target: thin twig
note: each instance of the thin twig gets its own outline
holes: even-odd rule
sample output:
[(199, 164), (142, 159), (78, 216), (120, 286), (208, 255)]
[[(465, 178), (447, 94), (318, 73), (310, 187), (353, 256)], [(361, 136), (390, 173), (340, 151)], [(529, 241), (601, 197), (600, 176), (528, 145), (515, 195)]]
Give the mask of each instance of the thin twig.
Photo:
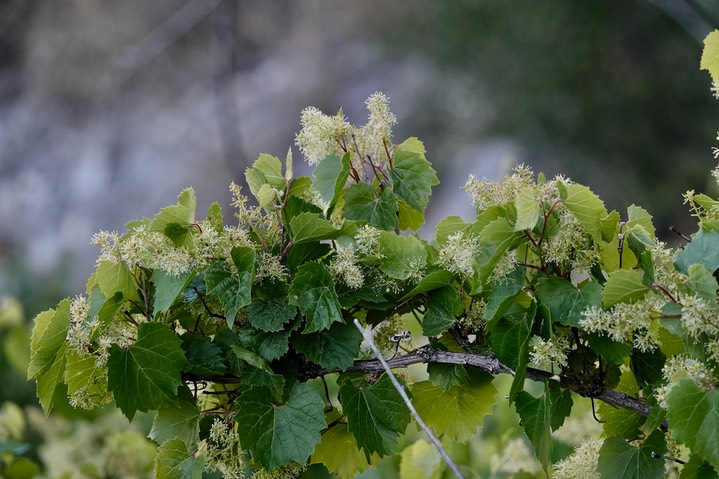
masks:
[(456, 465), (446, 452), (436, 437), (423, 421), (412, 404), (404, 389), (392, 372), (389, 366), (375, 344), (371, 336), (358, 320), (354, 318), (354, 324), (360, 331), (375, 355), (382, 365), (385, 371), (389, 377), (393, 385), (400, 395), (417, 423), (427, 435), (444, 460), (459, 479), (463, 479), (463, 476)]

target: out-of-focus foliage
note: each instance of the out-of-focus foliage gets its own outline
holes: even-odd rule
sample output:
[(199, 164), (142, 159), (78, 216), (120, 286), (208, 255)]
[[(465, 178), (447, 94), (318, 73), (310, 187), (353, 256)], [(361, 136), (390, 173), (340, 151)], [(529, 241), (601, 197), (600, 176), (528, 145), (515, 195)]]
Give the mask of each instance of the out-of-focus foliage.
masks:
[[(687, 188), (708, 183), (708, 147), (715, 136), (717, 106), (710, 99), (706, 73), (698, 70), (703, 37), (719, 23), (719, 5), (711, 2), (693, 2), (696, 12), (683, 1), (678, 14), (658, 7), (665, 2), (611, 0), (604, 2), (506, 2), (499, 0), (468, 0), (455, 2), (424, 1), (410, 9), (411, 21), (394, 22), (382, 30), (398, 56), (409, 55), (429, 59), (437, 65), (448, 84), (458, 85), (462, 96), (447, 90), (418, 104), (415, 118), (405, 122), (416, 131), (419, 122), (445, 140), (458, 134), (456, 127), (445, 122), (447, 108), (466, 110), (460, 132), (466, 138), (508, 137), (520, 145), (519, 159), (548, 173), (561, 172), (579, 181), (590, 181), (611, 208), (618, 208), (625, 191), (639, 204), (649, 204), (664, 237), (669, 225), (687, 224), (678, 198)], [(419, 130), (433, 151), (433, 140)], [(690, 25), (678, 23), (687, 15)]]

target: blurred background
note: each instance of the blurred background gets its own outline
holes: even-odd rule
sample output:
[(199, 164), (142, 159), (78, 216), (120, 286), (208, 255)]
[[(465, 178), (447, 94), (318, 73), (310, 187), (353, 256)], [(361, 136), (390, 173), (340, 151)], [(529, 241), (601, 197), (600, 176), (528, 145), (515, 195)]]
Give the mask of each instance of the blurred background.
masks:
[(20, 405), (34, 403), (34, 385), (24, 381), (20, 346), (29, 318), (82, 289), (98, 253), (88, 240), (99, 229), (122, 231), (126, 221), (152, 214), (175, 201), (180, 190), (190, 185), (197, 189), (199, 216), (214, 201), (229, 204), (229, 182), (244, 183), (244, 171), (262, 151), (282, 157), (293, 144), (301, 109), (311, 104), (331, 114), (341, 105), (352, 123), (365, 124), (364, 100), (374, 91), (385, 91), (399, 120), (394, 140), (415, 136), (423, 140), (441, 181), (430, 202), (426, 237), (438, 219), (452, 213), (471, 218), (472, 209), (461, 188), (470, 174), (498, 180), (519, 162), (552, 176), (558, 172), (587, 185), (621, 213), (634, 202), (653, 213), (659, 234), (672, 243), (669, 225), (691, 234), (693, 225), (680, 195), (690, 187), (713, 194), (718, 190), (709, 173), (716, 163), (711, 153), (719, 126), (718, 103), (711, 97), (709, 75), (698, 68), (704, 36), (719, 25), (719, 4), (714, 0), (610, 0), (599, 2), (460, 0), (449, 2), (418, 0), (335, 2), (328, 0), (154, 0), (69, 0), (55, 1), (3, 0), (0, 4), (0, 292), (6, 313), (0, 319), (0, 338), (15, 352), (0, 351), (0, 367), (12, 388), (0, 387), (0, 402), (11, 400)]

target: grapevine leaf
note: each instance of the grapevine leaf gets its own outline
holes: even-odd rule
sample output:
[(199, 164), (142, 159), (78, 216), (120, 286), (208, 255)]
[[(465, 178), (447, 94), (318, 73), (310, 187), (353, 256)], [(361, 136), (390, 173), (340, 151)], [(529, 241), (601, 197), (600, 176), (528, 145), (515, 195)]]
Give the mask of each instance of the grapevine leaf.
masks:
[(343, 231), (334, 227), (330, 221), (322, 218), (317, 214), (310, 212), (304, 212), (292, 218), (289, 223), (289, 229), (293, 240), (295, 244), (305, 243), (328, 239), (336, 239)]
[(564, 201), (564, 205), (571, 211), (583, 227), (588, 231), (596, 243), (602, 242), (602, 225), (601, 220), (607, 217), (608, 213), (601, 199), (586, 186), (574, 183), (567, 185), (558, 182), (561, 197)]
[(700, 65), (701, 69), (709, 71), (712, 78), (713, 82), (719, 84), (719, 30), (715, 30), (707, 35), (704, 41), (704, 47), (701, 58)]
[(531, 334), (528, 320), (525, 318), (519, 321), (513, 321), (501, 318), (491, 330), (490, 340), (492, 348), (500, 362), (516, 371), (517, 367), (528, 359), (522, 356), (522, 346), (528, 339)]
[(417, 138), (410, 138), (403, 143), (395, 147), (393, 153), (393, 166), (390, 172), (394, 192), (399, 197), (405, 200), (409, 206), (421, 213), (425, 212), (432, 187), (439, 183), (435, 170), (431, 166), (430, 162), (425, 157), (425, 150), (423, 145)]
[(42, 408), (46, 416), (48, 416), (54, 404), (54, 396), (59, 387), (64, 375), (66, 359), (65, 354), (67, 345), (63, 344), (57, 352), (57, 359), (53, 362), (48, 370), (42, 373), (37, 376), (37, 395)]
[(186, 447), (191, 447), (196, 443), (199, 432), (199, 428), (200, 412), (191, 391), (186, 387), (179, 389), (179, 405), (176, 407), (162, 408), (158, 410), (154, 419), (151, 430), (148, 437), (157, 443), (162, 444), (166, 441), (177, 438), (181, 439)]
[(83, 390), (82, 394), (101, 399), (96, 402), (102, 403), (102, 398), (106, 398), (109, 394), (107, 388), (107, 376), (101, 372), (97, 366), (97, 356), (84, 351), (75, 349), (68, 349), (65, 355), (65, 364), (64, 381), (68, 389), (68, 396), (71, 396)]
[(465, 365), (459, 364), (428, 363), (427, 367), (427, 371), (430, 381), (434, 384), (441, 387), (445, 390), (456, 384), (462, 384), (467, 382), (470, 378)]
[(604, 442), (599, 452), (599, 458), (597, 469), (603, 479), (651, 479), (665, 476), (665, 463), (652, 457), (652, 453), (663, 455), (667, 450), (663, 433), (657, 429), (645, 439), (644, 443), (639, 447), (631, 445), (623, 438), (619, 436), (608, 437)]
[(268, 299), (254, 298), (248, 308), (248, 315), (250, 324), (259, 330), (267, 332), (274, 332), (284, 330), (284, 325), (295, 317), (297, 310), (296, 306), (291, 305), (287, 296), (282, 295)]
[(27, 375), (28, 380), (34, 379), (47, 372), (62, 357), (58, 354), (64, 345), (70, 323), (70, 299), (66, 298), (59, 303), (56, 310), (50, 309), (37, 315), (34, 321), (35, 325), (31, 339), (31, 358)]
[(681, 474), (679, 479), (719, 479), (719, 473), (712, 466), (697, 455), (692, 455), (689, 461), (684, 466), (682, 469)]
[(365, 450), (367, 457), (373, 453), (377, 453), (380, 457), (396, 452), (398, 436), (404, 432), (411, 418), (409, 411), (387, 375), (383, 375), (380, 380), (370, 386), (354, 387), (351, 381), (347, 380), (341, 381), (339, 392), (344, 412), (347, 416), (349, 430), (353, 433), (359, 447)]
[(699, 455), (719, 471), (719, 419), (719, 390), (703, 391), (690, 379), (680, 379), (672, 387), (668, 397), (667, 416), (672, 434), (679, 443), (687, 445), (693, 452)]
[(197, 456), (189, 453), (185, 444), (182, 440), (177, 438), (165, 441), (158, 449), (158, 453), (155, 460), (155, 467), (154, 471), (156, 479), (201, 479), (204, 466), (204, 460), (201, 456)]
[(570, 390), (561, 388), (556, 382), (551, 382), (548, 393), (550, 401), (550, 427), (552, 431), (556, 431), (558, 429), (564, 424), (564, 420), (570, 415), (573, 404), (572, 394)]
[(492, 221), (483, 228), (480, 236), (483, 242), (480, 254), (480, 265), (479, 272), (481, 283), (486, 283), (497, 264), (512, 244), (523, 236), (521, 232), (514, 231), (514, 228), (506, 218), (501, 217)]
[(631, 351), (630, 346), (624, 343), (615, 341), (606, 336), (595, 334), (591, 334), (586, 337), (590, 346), (596, 353), (600, 355), (610, 364), (620, 365), (624, 363), (624, 358), (630, 355)]
[(717, 289), (719, 289), (719, 285), (712, 273), (708, 271), (704, 265), (696, 263), (689, 266), (687, 271), (688, 277), (684, 284), (690, 293), (702, 299), (709, 304), (710, 307), (717, 308)]
[(436, 448), (426, 440), (422, 439), (416, 441), (402, 451), (399, 469), (399, 479), (414, 479), (418, 478), (437, 479), (441, 478), (442, 466), (442, 458)]
[(152, 231), (163, 233), (177, 246), (185, 244), (190, 237), (190, 224), (195, 222), (196, 200), (195, 191), (191, 188), (187, 188), (178, 195), (178, 200), (177, 204), (162, 208), (150, 223), (149, 229)]
[(309, 383), (296, 383), (292, 389), (289, 398), (285, 404), (275, 404), (271, 403), (272, 395), (267, 387), (251, 387), (242, 393), (236, 402), (239, 410), (235, 418), (238, 432), (242, 445), (248, 449), (254, 460), (270, 471), (293, 461), (304, 464), (321, 439), (320, 433), (326, 426), (324, 415), (324, 403), (319, 393)]
[(190, 271), (177, 275), (172, 275), (162, 270), (153, 270), (150, 280), (154, 283), (153, 306), (153, 310), (155, 314), (166, 312), (187, 286), (194, 275), (194, 271)]
[(182, 383), (180, 374), (187, 364), (179, 339), (165, 323), (141, 323), (138, 328), (138, 340), (127, 348), (112, 344), (108, 361), (108, 387), (113, 393), (117, 405), (127, 417), (131, 420), (137, 410), (144, 411), (177, 405), (177, 389)]
[(311, 459), (311, 463), (324, 465), (331, 472), (335, 473), (341, 479), (350, 479), (354, 478), (356, 474), (364, 471), (369, 468), (370, 464), (365, 455), (358, 446), (353, 434), (348, 429), (347, 425), (341, 422), (334, 425), (324, 432), (323, 431), (321, 441), (316, 447)]
[(628, 220), (626, 226), (629, 231), (636, 226), (641, 226), (650, 236), (653, 239), (655, 235), (655, 227), (652, 221), (653, 217), (643, 208), (642, 208), (633, 204), (627, 208)]
[(425, 336), (436, 336), (449, 328), (453, 324), (456, 317), (463, 310), (462, 306), (461, 299), (456, 289), (451, 286), (446, 286), (430, 291), (427, 295), (427, 310), (422, 319), (422, 331)]
[(384, 230), (393, 230), (398, 222), (398, 207), (396, 195), (392, 190), (387, 189), (379, 193), (370, 185), (366, 183), (352, 184), (346, 191), (343, 212), (345, 218), (352, 220), (363, 221), (371, 225)]
[(515, 201), (515, 206), (517, 210), (517, 219), (514, 227), (514, 231), (530, 230), (534, 228), (539, 220), (540, 210), (540, 205), (534, 194), (534, 189), (530, 184), (521, 189)]
[(506, 281), (493, 284), (487, 295), (487, 305), (483, 314), (484, 319), (490, 322), (490, 328), (513, 304), (519, 295), (523, 294), (524, 286), (524, 268), (515, 268), (515, 271), (506, 278)]
[(526, 391), (519, 391), (515, 399), (516, 410), (520, 417), (525, 431), (533, 446), (536, 455), (546, 472), (551, 465), (551, 459), (552, 441), (550, 423), (550, 401), (547, 393), (537, 399)]
[(684, 249), (680, 251), (675, 260), (674, 264), (679, 271), (686, 274), (690, 265), (698, 263), (704, 265), (708, 271), (712, 273), (719, 268), (719, 233), (715, 231), (710, 231), (700, 230), (692, 239), (692, 240)]
[(320, 194), (323, 200), (331, 207), (335, 204), (348, 178), (350, 171), (350, 167), (349, 152), (341, 158), (335, 155), (330, 155), (323, 159), (315, 168), (313, 184), (315, 188)]
[(536, 294), (540, 302), (548, 307), (550, 311), (551, 319), (567, 326), (578, 327), (582, 312), (589, 306), (600, 306), (602, 287), (596, 282), (590, 282), (581, 289), (577, 289), (570, 281), (556, 276), (542, 277), (537, 281)]
[(398, 223), (397, 227), (402, 231), (409, 229), (416, 232), (424, 223), (425, 220), (424, 213), (415, 209), (408, 205), (406, 201), (401, 198), (397, 198), (398, 208)]
[(642, 272), (635, 270), (623, 270), (616, 270), (609, 274), (609, 278), (605, 284), (602, 296), (603, 307), (607, 308), (619, 303), (632, 301), (644, 297), (648, 291), (648, 287), (642, 282)]
[(440, 221), (435, 227), (435, 241), (438, 246), (443, 246), (450, 235), (466, 231), (470, 225), (465, 222), (460, 216), (448, 216)]
[(475, 435), (478, 427), (482, 425), (484, 416), (491, 413), (496, 400), (497, 391), (491, 382), (493, 376), (483, 373), (472, 372), (469, 382), (461, 384), (456, 384), (446, 389), (435, 385), (430, 381), (417, 382), (412, 387), (413, 403), (420, 417), (435, 430), (438, 435), (444, 434), (453, 441), (464, 443)]
[(636, 349), (632, 350), (631, 360), (630, 365), (639, 386), (644, 387), (656, 384), (663, 378), (662, 369), (666, 361), (666, 355), (658, 348), (646, 352)]
[(446, 270), (442, 269), (440, 270), (433, 271), (425, 275), (409, 293), (401, 299), (404, 300), (413, 296), (449, 285), (456, 274)]
[(330, 371), (337, 369), (344, 370), (352, 365), (353, 361), (359, 350), (362, 339), (362, 334), (353, 324), (333, 323), (329, 329), (312, 334), (300, 335), (293, 338), (293, 346), (300, 353), (304, 354), (307, 359)]
[(384, 257), (380, 265), (380, 270), (393, 278), (400, 280), (407, 279), (412, 273), (426, 264), (427, 256), (427, 252), (421, 240), (413, 236), (399, 236), (392, 232), (383, 232), (380, 233), (379, 242), (381, 246)]
[(289, 290), (289, 304), (298, 306), (307, 321), (303, 333), (309, 333), (328, 329), (333, 322), (342, 322), (341, 309), (331, 275), (321, 263), (306, 263), (299, 268), (293, 280)]
[(272, 187), (282, 191), (286, 185), (286, 181), (282, 173), (282, 165), (280, 160), (274, 156), (262, 153), (252, 166), (245, 171), (245, 177), (252, 194), (259, 200), (260, 190), (264, 184), (268, 184)]
[(212, 262), (205, 272), (205, 279), (207, 286), (207, 294), (217, 295), (222, 303), (228, 325), (232, 326), (238, 311), (251, 303), (251, 288), (254, 278), (254, 272), (255, 252), (249, 247), (234, 247), (230, 253), (239, 274), (234, 274), (230, 266), (224, 261)]
[(87, 285), (87, 292), (90, 293), (96, 284), (107, 298), (111, 298), (118, 292), (122, 293), (124, 298), (130, 300), (138, 300), (137, 287), (130, 271), (125, 263), (118, 263), (108, 260), (99, 261), (95, 272), (90, 278)]
[(205, 375), (222, 375), (226, 370), (226, 366), (223, 359), (222, 350), (218, 345), (214, 344), (208, 336), (186, 333), (182, 337), (182, 345), (188, 364), (187, 371), (200, 376)]
[(240, 330), (240, 339), (245, 347), (251, 347), (265, 360), (270, 362), (283, 356), (289, 349), (289, 342), (290, 330), (283, 330), (276, 332), (265, 332), (257, 330), (251, 327), (245, 327)]

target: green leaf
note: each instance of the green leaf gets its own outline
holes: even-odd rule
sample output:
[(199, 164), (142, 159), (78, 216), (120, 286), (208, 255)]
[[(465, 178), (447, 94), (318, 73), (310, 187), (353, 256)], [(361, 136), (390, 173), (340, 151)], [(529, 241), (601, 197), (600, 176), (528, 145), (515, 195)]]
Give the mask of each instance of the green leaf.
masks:
[(490, 341), (492, 348), (500, 362), (516, 371), (517, 367), (528, 359), (522, 356), (522, 346), (528, 339), (531, 334), (529, 323), (526, 318), (518, 321), (513, 321), (501, 318), (491, 330)]
[(548, 307), (550, 311), (551, 319), (567, 326), (578, 327), (582, 312), (590, 306), (601, 306), (602, 287), (597, 283), (593, 281), (584, 286), (581, 290), (576, 288), (570, 281), (556, 276), (542, 277), (537, 281), (536, 294), (540, 302)]
[(157, 411), (148, 437), (157, 443), (162, 444), (167, 441), (176, 438), (180, 439), (187, 448), (195, 445), (198, 439), (199, 429), (200, 412), (197, 406), (196, 401), (189, 388), (184, 387), (179, 389), (179, 405), (176, 407), (162, 408)]
[(145, 412), (149, 410), (177, 405), (177, 391), (182, 382), (180, 374), (187, 364), (179, 339), (170, 329), (168, 325), (160, 323), (141, 323), (138, 328), (138, 340), (129, 347), (121, 347), (116, 344), (112, 345), (108, 362), (108, 387), (113, 393), (117, 405), (127, 417), (131, 420), (137, 410)]
[(210, 264), (205, 272), (205, 279), (207, 286), (207, 293), (211, 295), (217, 295), (222, 303), (228, 325), (231, 327), (239, 310), (251, 303), (251, 288), (254, 278), (254, 271), (255, 251), (248, 247), (234, 247), (230, 253), (239, 274), (234, 274), (230, 265), (223, 261), (214, 262)]
[(536, 225), (539, 219), (540, 211), (540, 204), (535, 197), (533, 186), (527, 185), (521, 189), (514, 203), (517, 211), (517, 219), (514, 227), (514, 231), (532, 230)]
[(240, 330), (240, 338), (244, 346), (253, 348), (264, 360), (270, 362), (283, 356), (289, 349), (289, 342), (290, 330), (283, 330), (276, 332), (263, 332), (250, 327), (245, 327)]
[(471, 226), (458, 216), (449, 216), (439, 221), (439, 222), (435, 227), (435, 241), (437, 245), (441, 247), (446, 243), (448, 237), (456, 233), (466, 231)]
[(701, 69), (709, 71), (713, 82), (719, 84), (719, 30), (714, 30), (705, 37), (704, 42), (704, 47), (702, 53), (700, 64)]
[(283, 330), (285, 323), (289, 322), (296, 316), (297, 308), (289, 303), (289, 299), (285, 294), (268, 299), (254, 298), (249, 306), (247, 311), (250, 323), (254, 327), (259, 330), (267, 332), (274, 332)]
[(635, 270), (625, 270), (616, 270), (609, 274), (609, 278), (605, 284), (602, 295), (603, 307), (608, 308), (618, 303), (626, 302), (630, 302), (644, 297), (649, 289), (642, 281), (642, 272)]
[(599, 458), (597, 469), (603, 479), (653, 479), (665, 476), (665, 463), (652, 457), (652, 453), (663, 455), (667, 450), (663, 434), (660, 430), (656, 430), (647, 437), (641, 447), (637, 447), (630, 444), (623, 438), (619, 436), (614, 436), (606, 438), (599, 452)]
[(177, 246), (188, 244), (191, 237), (189, 228), (191, 224), (195, 222), (196, 200), (195, 191), (191, 188), (187, 188), (178, 195), (178, 200), (177, 204), (162, 208), (160, 211), (152, 220), (149, 227), (150, 231), (159, 232), (165, 234)]
[(643, 352), (637, 349), (632, 350), (631, 360), (630, 365), (639, 386), (643, 388), (657, 384), (662, 380), (663, 376), (662, 370), (666, 361), (666, 355), (658, 348), (647, 352)]
[(426, 264), (427, 256), (427, 252), (421, 240), (413, 236), (400, 236), (392, 232), (384, 232), (380, 232), (379, 243), (381, 246), (384, 257), (380, 265), (380, 270), (393, 278), (400, 280), (404, 280), (408, 278), (412, 272)]
[(97, 357), (87, 352), (75, 349), (68, 349), (65, 355), (65, 364), (64, 381), (68, 389), (68, 396), (72, 396), (79, 391), (88, 396), (98, 398), (98, 403), (102, 403), (101, 398), (108, 398), (107, 377), (102, 370), (97, 367)]
[(274, 156), (262, 153), (252, 166), (245, 171), (245, 177), (252, 194), (259, 200), (260, 190), (264, 184), (269, 184), (270, 186), (279, 190), (283, 190), (286, 185), (286, 181), (282, 173), (282, 165), (280, 160)]
[(680, 251), (675, 260), (675, 265), (678, 270), (683, 273), (688, 273), (689, 266), (699, 263), (705, 266), (708, 271), (712, 273), (719, 268), (719, 233), (715, 231), (709, 231), (701, 230), (695, 234), (691, 241), (684, 249)]
[(107, 260), (99, 261), (95, 272), (90, 278), (87, 285), (87, 291), (89, 294), (96, 284), (107, 298), (111, 298), (118, 292), (122, 293), (123, 297), (128, 300), (138, 300), (137, 287), (134, 278), (125, 263), (117, 263)]
[(697, 455), (693, 454), (688, 462), (683, 467), (679, 479), (719, 479), (719, 474), (712, 466)]
[(213, 342), (208, 336), (186, 333), (182, 335), (182, 345), (188, 364), (187, 372), (200, 376), (215, 375), (222, 375), (226, 370), (221, 348)]
[(289, 290), (289, 304), (298, 306), (301, 312), (306, 319), (306, 325), (303, 333), (309, 333), (328, 329), (333, 322), (343, 322), (340, 306), (331, 275), (321, 263), (306, 263), (299, 268), (293, 280)]
[(688, 277), (684, 283), (689, 293), (703, 299), (710, 307), (717, 308), (717, 289), (719, 289), (719, 285), (712, 273), (708, 271), (704, 265), (695, 263), (689, 266), (687, 271)]
[(537, 398), (525, 391), (519, 391), (515, 399), (515, 407), (521, 419), (522, 425), (533, 446), (536, 455), (546, 472), (551, 466), (552, 441), (550, 423), (550, 412), (551, 406), (548, 394), (545, 394)]
[(470, 378), (465, 365), (459, 364), (428, 363), (427, 367), (427, 371), (430, 381), (434, 384), (441, 387), (446, 390), (456, 384), (462, 384), (467, 382)]
[(349, 152), (340, 158), (334, 155), (329, 155), (316, 166), (313, 176), (314, 177), (313, 184), (315, 188), (320, 194), (323, 200), (332, 208), (336, 203), (339, 196), (347, 181), (350, 171), (350, 167)]
[(66, 351), (66, 346), (64, 342), (57, 352), (57, 357), (48, 370), (37, 376), (37, 395), (42, 408), (47, 418), (54, 405), (54, 395), (59, 388), (64, 376), (66, 359), (65, 353)]
[(591, 334), (586, 337), (590, 346), (595, 352), (601, 356), (610, 364), (620, 365), (624, 363), (624, 359), (630, 355), (632, 349), (627, 344), (615, 341), (606, 336), (595, 334)]
[(187, 286), (194, 275), (194, 271), (190, 271), (174, 276), (162, 270), (153, 270), (150, 280), (154, 283), (153, 306), (153, 312), (156, 314), (166, 312)]
[(352, 184), (346, 191), (345, 202), (343, 209), (344, 217), (350, 220), (363, 221), (371, 225), (384, 230), (393, 230), (398, 222), (398, 205), (396, 196), (393, 191), (388, 189), (379, 193), (370, 185), (366, 183)]
[(642, 208), (633, 204), (627, 208), (628, 220), (626, 226), (627, 230), (631, 230), (636, 226), (640, 226), (649, 234), (652, 239), (655, 237), (655, 227), (652, 221), (653, 217), (643, 208)]
[(395, 146), (393, 153), (393, 167), (390, 171), (393, 189), (397, 196), (405, 200), (410, 207), (423, 213), (426, 208), (432, 187), (440, 183), (429, 161), (425, 157), (425, 150), (423, 144), (415, 138), (410, 138), (402, 144)]
[(550, 427), (552, 431), (556, 431), (558, 429), (564, 424), (564, 420), (570, 415), (573, 404), (572, 394), (570, 390), (561, 388), (556, 382), (551, 382), (548, 393), (550, 400)]
[(433, 271), (425, 275), (409, 293), (401, 299), (404, 300), (417, 295), (423, 293), (449, 285), (455, 276), (455, 274), (449, 271), (442, 269)]
[(322, 433), (322, 438), (320, 443), (316, 447), (311, 459), (311, 464), (323, 464), (331, 473), (335, 473), (341, 479), (353, 479), (357, 473), (361, 473), (370, 467), (369, 461), (359, 448), (353, 434), (348, 429), (347, 424), (339, 422), (334, 425)]
[(507, 249), (511, 247), (514, 242), (522, 238), (523, 234), (514, 230), (510, 222), (503, 216), (492, 221), (482, 229), (480, 237), (483, 242), (479, 258), (480, 262), (479, 274), (482, 283), (486, 283), (497, 264), (503, 256)]
[(478, 427), (482, 425), (484, 416), (491, 413), (496, 400), (497, 389), (492, 384), (492, 376), (488, 374), (472, 371), (470, 381), (462, 384), (456, 384), (447, 389), (435, 385), (430, 381), (417, 382), (412, 387), (413, 398), (412, 402), (421, 418), (434, 429), (438, 435), (444, 434), (453, 441), (464, 443), (475, 436)]
[(309, 212), (305, 212), (293, 217), (290, 221), (290, 228), (291, 236), (295, 244), (298, 244), (329, 239), (336, 239), (343, 231), (334, 227), (330, 221), (322, 218), (317, 214)]
[(484, 319), (492, 323), (496, 322), (512, 305), (519, 295), (523, 294), (524, 284), (524, 268), (518, 267), (510, 275), (506, 277), (504, 282), (493, 284), (487, 295), (487, 305), (483, 314)]
[(31, 338), (31, 358), (27, 375), (28, 380), (35, 379), (48, 372), (61, 357), (58, 353), (64, 345), (70, 323), (70, 299), (66, 298), (59, 303), (56, 310), (50, 309), (39, 314), (34, 319), (35, 325)]
[(406, 201), (401, 198), (397, 198), (398, 208), (398, 221), (397, 228), (402, 231), (409, 229), (416, 232), (424, 223), (425, 221), (424, 213), (415, 209), (408, 205)]
[(299, 335), (293, 338), (293, 345), (297, 352), (304, 354), (307, 359), (330, 371), (337, 369), (344, 370), (351, 366), (359, 350), (362, 339), (362, 334), (353, 324), (333, 323), (329, 329), (312, 334)]
[(436, 336), (446, 330), (453, 325), (457, 315), (461, 314), (463, 307), (459, 294), (453, 286), (446, 286), (430, 291), (427, 295), (427, 310), (421, 321), (423, 334), (426, 336)]
[(561, 197), (564, 201), (564, 205), (571, 211), (580, 223), (589, 233), (595, 242), (599, 243), (603, 241), (602, 236), (602, 225), (601, 220), (607, 217), (608, 213), (601, 199), (586, 186), (574, 183), (567, 185), (558, 182)]
[(680, 379), (672, 387), (667, 400), (667, 416), (671, 433), (678, 442), (686, 445), (695, 453), (699, 455), (719, 471), (719, 419), (719, 390), (704, 391), (691, 380), (687, 379)]
[(155, 465), (154, 474), (156, 479), (201, 479), (203, 474), (204, 464), (203, 456), (197, 456), (189, 453), (186, 445), (181, 439), (175, 438), (164, 442), (158, 449), (158, 453), (155, 460)]
[(318, 391), (307, 383), (296, 383), (292, 389), (289, 398), (285, 404), (272, 404), (270, 390), (265, 387), (251, 387), (243, 392), (236, 402), (239, 410), (235, 418), (241, 443), (251, 454), (253, 459), (270, 471), (294, 461), (304, 464), (321, 439), (320, 433), (326, 426), (324, 415), (324, 403)]
[(347, 417), (349, 430), (353, 433), (358, 445), (365, 450), (367, 457), (373, 453), (377, 453), (381, 457), (388, 454), (392, 454), (396, 451), (398, 438), (405, 430), (411, 418), (409, 411), (386, 373), (375, 383), (369, 386), (354, 387), (351, 381), (341, 378), (339, 391), (344, 413)]

